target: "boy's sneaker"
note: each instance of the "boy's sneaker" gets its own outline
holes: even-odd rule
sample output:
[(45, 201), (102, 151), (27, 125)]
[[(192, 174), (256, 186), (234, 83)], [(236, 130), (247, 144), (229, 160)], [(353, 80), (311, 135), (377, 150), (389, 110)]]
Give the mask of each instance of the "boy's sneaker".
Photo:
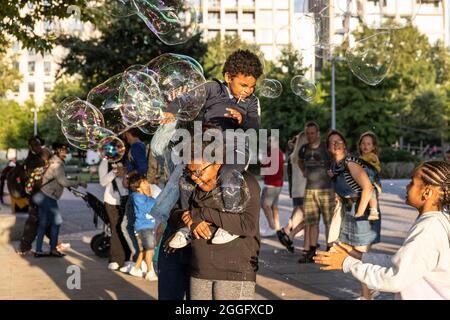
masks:
[(211, 241), (214, 244), (222, 244), (230, 242), (239, 237), (238, 235), (234, 235), (225, 230), (221, 228), (218, 228), (214, 235), (214, 236)]
[(158, 276), (156, 274), (153, 270), (152, 268), (145, 276), (145, 280), (152, 281), (156, 281), (158, 280)]
[(174, 236), (169, 243), (169, 247), (176, 249), (182, 248), (186, 246), (190, 243), (192, 239), (192, 235), (189, 229), (187, 228), (181, 228), (176, 232)]
[(370, 212), (368, 218), (369, 221), (379, 220), (379, 213), (377, 209), (378, 208), (370, 208), (369, 211)]
[(143, 277), (143, 273), (141, 269), (137, 269), (137, 271), (134, 267), (130, 270), (129, 274), (133, 276), (142, 278)]
[(119, 268), (119, 264), (115, 262), (112, 262), (108, 264), (108, 269), (114, 271), (118, 270)]
[(135, 263), (131, 261), (126, 261), (128, 262), (125, 262), (124, 266), (119, 269), (119, 271), (124, 273), (128, 273), (134, 268), (135, 264)]
[(141, 265), (141, 269), (143, 273), (146, 273), (148, 270), (147, 265), (145, 261), (142, 261)]

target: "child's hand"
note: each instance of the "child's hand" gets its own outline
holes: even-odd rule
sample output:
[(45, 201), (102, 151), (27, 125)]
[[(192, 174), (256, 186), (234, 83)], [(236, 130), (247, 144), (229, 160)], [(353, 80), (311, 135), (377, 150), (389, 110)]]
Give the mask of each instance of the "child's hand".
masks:
[(360, 210), (358, 210), (354, 216), (355, 218), (359, 218), (363, 216), (364, 216), (364, 212), (360, 212)]
[(189, 91), (189, 90), (188, 86), (182, 86), (178, 88), (169, 93), (167, 99), (170, 103), (171, 102), (177, 98), (180, 95), (184, 94)]
[(327, 175), (331, 178), (335, 177), (334, 176), (334, 174), (332, 170), (328, 169), (327, 171)]
[(196, 239), (200, 239), (200, 237), (207, 240), (211, 238), (212, 234), (209, 227), (210, 223), (209, 223), (205, 221), (201, 221), (192, 232), (196, 238)]
[(242, 117), (241, 113), (236, 110), (232, 108), (227, 108), (225, 109), (229, 112), (224, 114), (224, 116), (228, 118), (232, 118), (236, 120), (237, 120), (238, 124), (241, 124), (242, 122)]
[(192, 219), (190, 215), (190, 212), (189, 211), (185, 211), (182, 216), (182, 219), (186, 226), (190, 229), (190, 228), (192, 224)]

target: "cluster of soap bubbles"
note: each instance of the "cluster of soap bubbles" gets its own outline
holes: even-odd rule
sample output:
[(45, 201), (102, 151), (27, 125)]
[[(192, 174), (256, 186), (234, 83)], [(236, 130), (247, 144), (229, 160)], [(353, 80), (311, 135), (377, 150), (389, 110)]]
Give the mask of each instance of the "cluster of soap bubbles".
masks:
[[(406, 26), (415, 18), (421, 7), (421, 0), (413, 1), (398, 0), (382, 1), (356, 0), (317, 0), (300, 2), (299, 14), (294, 22), (280, 29), (276, 36), (276, 41), (282, 49), (291, 42), (301, 52), (304, 57), (314, 55), (328, 60), (333, 59), (336, 47), (340, 46), (345, 42), (349, 44), (343, 56), (353, 74), (366, 84), (373, 85), (379, 84), (386, 76), (392, 63), (393, 57), (392, 35), (397, 30)], [(293, 79), (291, 85), (293, 92), (308, 101), (310, 95), (303, 95), (304, 90), (309, 92), (313, 84)], [(355, 39), (353, 31), (361, 31), (364, 27), (372, 30), (371, 36), (361, 39)], [(305, 83), (307, 87), (302, 87), (299, 83)], [(334, 24), (330, 26), (330, 20)]]
[(125, 145), (119, 136), (130, 128), (135, 127), (148, 134), (153, 133), (157, 129), (161, 122), (178, 120), (191, 121), (198, 115), (206, 100), (205, 79), (200, 64), (191, 57), (176, 54), (166, 53), (152, 60), (146, 65), (135, 65), (130, 67), (123, 72), (110, 78), (103, 83), (93, 88), (88, 94), (86, 100), (82, 100), (76, 97), (70, 97), (62, 101), (57, 111), (57, 116), (61, 123), (61, 130), (70, 144), (82, 150), (97, 149), (103, 158), (107, 159), (111, 162), (119, 161), (123, 157), (125, 150)]
[(198, 26), (200, 21), (199, 6), (198, 1), (188, 0), (132, 0), (115, 0), (120, 6), (111, 13), (117, 16), (124, 16), (137, 15), (160, 40), (167, 45), (175, 45), (184, 43), (199, 32)]

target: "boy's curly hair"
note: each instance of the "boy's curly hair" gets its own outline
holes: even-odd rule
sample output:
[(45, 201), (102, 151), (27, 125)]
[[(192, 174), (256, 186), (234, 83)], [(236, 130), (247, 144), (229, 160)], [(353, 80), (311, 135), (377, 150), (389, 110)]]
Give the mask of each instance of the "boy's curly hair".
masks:
[(257, 55), (252, 52), (248, 50), (244, 50), (238, 49), (228, 56), (223, 68), (222, 74), (228, 73), (232, 79), (240, 73), (248, 76), (252, 76), (257, 80), (263, 73), (263, 66), (260, 60)]

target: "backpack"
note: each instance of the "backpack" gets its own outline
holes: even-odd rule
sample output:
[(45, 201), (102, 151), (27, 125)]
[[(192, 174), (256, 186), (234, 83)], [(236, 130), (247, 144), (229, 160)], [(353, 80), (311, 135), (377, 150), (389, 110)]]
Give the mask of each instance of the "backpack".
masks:
[(11, 196), (15, 198), (22, 198), (27, 197), (27, 193), (25, 191), (25, 187), (27, 176), (25, 168), (23, 164), (18, 164), (8, 173), (6, 178), (7, 182), (8, 190)]
[(49, 183), (55, 179), (52, 179), (48, 181), (44, 184), (42, 184), (43, 178), (48, 168), (48, 164), (47, 166), (38, 167), (34, 169), (26, 181), (25, 188), (25, 193), (29, 195), (33, 195), (39, 191), (43, 186)]

